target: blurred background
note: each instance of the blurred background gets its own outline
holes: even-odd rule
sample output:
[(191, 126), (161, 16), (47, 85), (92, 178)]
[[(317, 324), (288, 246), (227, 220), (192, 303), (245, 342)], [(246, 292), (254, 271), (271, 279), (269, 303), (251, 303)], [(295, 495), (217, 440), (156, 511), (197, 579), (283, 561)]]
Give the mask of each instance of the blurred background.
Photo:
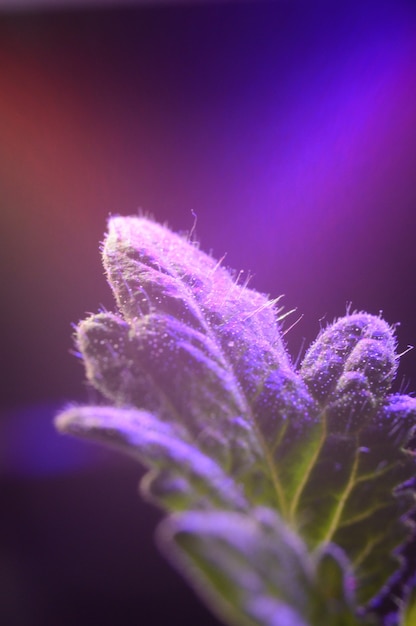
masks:
[[(84, 382), (83, 366), (72, 354), (72, 324), (102, 306), (114, 307), (100, 264), (99, 248), (109, 214), (134, 214), (143, 209), (180, 232), (191, 228), (197, 215), (196, 231), (203, 249), (219, 257), (227, 253), (225, 264), (252, 274), (251, 286), (274, 297), (283, 293), (286, 308), (298, 308), (290, 320), (303, 316), (285, 338), (295, 360), (325, 323), (346, 312), (346, 306), (382, 315), (397, 327), (400, 353), (416, 341), (416, 241), (416, 11), (412, 2), (197, 2), (24, 2), (0, 1), (0, 258), (1, 300), (0, 518), (0, 623), (6, 626), (91, 626), (179, 623), (218, 624), (155, 549), (152, 534), (161, 514), (135, 495), (142, 469), (117, 455), (57, 436), (52, 425), (53, 415), (70, 401), (87, 402), (98, 400)], [(403, 355), (396, 388), (416, 390), (416, 352)]]

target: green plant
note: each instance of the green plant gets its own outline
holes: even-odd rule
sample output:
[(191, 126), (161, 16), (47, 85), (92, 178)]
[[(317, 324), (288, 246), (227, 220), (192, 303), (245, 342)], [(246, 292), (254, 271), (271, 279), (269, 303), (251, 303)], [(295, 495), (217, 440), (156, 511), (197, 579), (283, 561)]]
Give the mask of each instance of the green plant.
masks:
[(398, 554), (412, 533), (414, 453), (409, 449), (416, 423), (416, 399), (390, 392), (398, 362), (394, 331), (382, 318), (359, 312), (340, 318), (319, 333), (296, 373), (282, 341), (281, 322), (284, 315), (274, 301), (238, 282), (221, 264), (199, 250), (197, 244), (144, 217), (113, 217), (103, 247), (104, 266), (117, 303), (118, 313), (100, 312), (79, 323), (75, 339), (85, 365), (88, 381), (102, 393), (108, 405), (68, 407), (55, 421), (60, 431), (108, 444), (130, 454), (151, 469), (142, 483), (142, 493), (169, 513), (158, 532), (159, 543), (178, 568), (225, 623), (252, 626), (344, 626), (399, 623), (403, 626), (415, 625), (416, 604), (413, 592), (388, 616), (382, 616), (377, 607), (388, 596), (398, 575), (411, 588), (403, 573), (403, 558)]

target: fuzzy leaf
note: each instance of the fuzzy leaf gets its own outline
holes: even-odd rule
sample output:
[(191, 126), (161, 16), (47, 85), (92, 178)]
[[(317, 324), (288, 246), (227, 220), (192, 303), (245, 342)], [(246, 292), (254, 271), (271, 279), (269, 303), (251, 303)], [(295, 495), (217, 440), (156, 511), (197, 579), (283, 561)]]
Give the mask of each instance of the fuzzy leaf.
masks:
[(360, 602), (367, 602), (378, 592), (399, 566), (394, 550), (409, 536), (409, 524), (404, 519), (414, 505), (414, 492), (406, 487), (406, 483), (415, 472), (414, 453), (403, 449), (410, 437), (415, 424), (416, 404), (414, 399), (407, 396), (388, 395), (397, 367), (396, 344), (392, 329), (381, 319), (362, 312), (340, 319), (323, 331), (307, 353), (300, 371), (302, 376), (321, 406), (320, 438), (313, 464), (310, 468), (298, 505), (306, 513), (302, 533), (313, 543), (335, 542), (345, 550), (351, 560), (359, 579), (358, 595)]
[(156, 414), (161, 421), (181, 426), (182, 437), (215, 460), (241, 487), (252, 505), (272, 503), (280, 511), (287, 509), (286, 494), (275, 469), (274, 448), (284, 431), (287, 441), (305, 431), (308, 423), (317, 419), (316, 404), (301, 379), (292, 369), (279, 332), (274, 304), (257, 292), (236, 284), (230, 273), (188, 241), (161, 226), (143, 218), (115, 218), (110, 221), (109, 232), (103, 248), (104, 265), (122, 315), (101, 313), (89, 317), (77, 327), (77, 343), (84, 360), (88, 380), (116, 406), (133, 406)]
[[(119, 311), (93, 314), (77, 326), (76, 343), (84, 361), (88, 380), (113, 407), (71, 407), (57, 419), (59, 430), (118, 446), (152, 469), (143, 489), (169, 512), (192, 511), (174, 519), (171, 533), (178, 547), (183, 546), (185, 560), (193, 559), (219, 598), (221, 592), (214, 568), (238, 606), (234, 607), (242, 623), (284, 625), (353, 624), (344, 582), (347, 568), (332, 543), (343, 549), (352, 565), (359, 605), (365, 605), (380, 594), (399, 565), (395, 551), (410, 535), (407, 519), (415, 501), (409, 484), (415, 470), (415, 452), (405, 448), (411, 443), (416, 422), (416, 399), (390, 393), (398, 362), (394, 332), (382, 319), (362, 312), (345, 316), (321, 332), (296, 373), (283, 344), (280, 322), (283, 317), (275, 302), (248, 288), (194, 243), (143, 217), (112, 217), (103, 247), (103, 262)], [(238, 555), (250, 575), (261, 577), (261, 603), (241, 598), (250, 590), (238, 591), (238, 572), (233, 567), (236, 542), (246, 538), (251, 549)], [(276, 571), (263, 568), (264, 555), (272, 534), (276, 543)], [(285, 586), (285, 558), (296, 563), (293, 598)], [(293, 552), (284, 553), (282, 546), (293, 531), (301, 536)], [(331, 606), (341, 606), (341, 621), (331, 616)], [(275, 528), (266, 523), (258, 511), (266, 511)], [(217, 561), (209, 565), (211, 547)], [(295, 598), (306, 597), (304, 609)], [(276, 613), (292, 622), (277, 621)], [(266, 580), (272, 575), (272, 593)], [(223, 596), (220, 603), (232, 604)]]

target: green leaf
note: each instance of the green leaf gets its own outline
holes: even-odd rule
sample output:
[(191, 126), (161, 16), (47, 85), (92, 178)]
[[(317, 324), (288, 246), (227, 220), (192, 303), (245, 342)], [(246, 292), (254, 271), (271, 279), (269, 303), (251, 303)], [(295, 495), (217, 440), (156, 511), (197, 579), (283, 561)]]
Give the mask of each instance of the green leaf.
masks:
[(414, 626), (416, 623), (416, 586), (413, 584), (412, 588), (408, 592), (406, 600), (403, 606), (401, 611), (400, 622), (400, 626)]
[(159, 530), (160, 545), (167, 553), (201, 595), (217, 608), (217, 613), (226, 621), (237, 625), (286, 626), (308, 626), (312, 624), (330, 626), (351, 626), (368, 623), (364, 618), (360, 620), (354, 616), (351, 593), (347, 589), (347, 576), (345, 559), (328, 550), (312, 557), (299, 537), (289, 530), (274, 512), (265, 508), (257, 508), (248, 515), (231, 512), (195, 512), (185, 513), (168, 519)]
[[(405, 447), (411, 442), (416, 422), (416, 399), (390, 393), (398, 362), (394, 332), (381, 318), (358, 312), (340, 319), (321, 332), (296, 373), (284, 346), (280, 323), (285, 316), (276, 303), (242, 283), (194, 243), (143, 217), (112, 217), (103, 247), (103, 263), (118, 306), (118, 313), (100, 312), (77, 325), (76, 340), (90, 382), (112, 407), (71, 407), (57, 419), (59, 430), (113, 445), (136, 457), (152, 470), (144, 483), (144, 492), (169, 512), (192, 511), (174, 519), (171, 533), (178, 551), (183, 548), (186, 560), (192, 558), (231, 615), (235, 609), (242, 623), (283, 625), (274, 616), (280, 601), (279, 615), (292, 615), (290, 625), (352, 624), (351, 602), (345, 586), (348, 559), (359, 605), (365, 605), (383, 591), (399, 565), (396, 550), (410, 535), (408, 516), (415, 503), (409, 482), (415, 471), (415, 454)], [(238, 591), (238, 572), (232, 569), (236, 541), (246, 537), (251, 549), (237, 557), (255, 577), (273, 532), (277, 551), (293, 532), (299, 536), (296, 550), (284, 556), (275, 570), (260, 570), (264, 590), (271, 575), (273, 592), (264, 592), (264, 603), (246, 605), (242, 598), (249, 590)], [(287, 557), (295, 559), (296, 598), (305, 597), (305, 608), (299, 607), (284, 585), (288, 570), (282, 564)], [(273, 523), (265, 526), (258, 512), (266, 510)], [(222, 596), (217, 579), (219, 568), (225, 590)], [(211, 547), (219, 561), (208, 565)], [(340, 621), (330, 610), (342, 606)], [(334, 542), (347, 557), (340, 557)]]
[(416, 401), (411, 397), (388, 395), (397, 367), (396, 344), (392, 330), (382, 319), (363, 313), (358, 313), (340, 319), (323, 331), (307, 353), (301, 368), (301, 374), (321, 406), (321, 437), (314, 462), (310, 469), (299, 503), (308, 514), (301, 532), (313, 543), (335, 542), (345, 550), (351, 560), (359, 580), (357, 592), (360, 603), (368, 602), (383, 586), (399, 566), (395, 551), (405, 540), (410, 530), (410, 521), (406, 519), (414, 505), (414, 492), (405, 485), (415, 472), (414, 454), (403, 449), (412, 433), (416, 412)]

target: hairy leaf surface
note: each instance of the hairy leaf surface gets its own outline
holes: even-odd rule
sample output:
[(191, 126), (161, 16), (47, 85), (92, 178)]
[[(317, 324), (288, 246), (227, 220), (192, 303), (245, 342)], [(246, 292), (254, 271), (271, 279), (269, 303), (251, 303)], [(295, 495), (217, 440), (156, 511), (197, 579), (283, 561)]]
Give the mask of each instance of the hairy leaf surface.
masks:
[[(325, 623), (340, 626), (356, 624), (343, 584), (335, 585), (332, 599), (320, 589), (332, 580), (346, 581), (348, 567), (329, 547), (335, 543), (348, 557), (359, 605), (365, 605), (379, 594), (400, 564), (394, 551), (406, 540), (411, 529), (406, 520), (414, 501), (409, 482), (415, 471), (414, 452), (406, 448), (412, 439), (416, 421), (416, 400), (390, 393), (398, 362), (394, 332), (381, 318), (364, 313), (349, 314), (325, 328), (307, 352), (298, 372), (294, 369), (283, 342), (280, 324), (283, 316), (276, 302), (244, 285), (194, 243), (143, 217), (112, 217), (103, 247), (103, 263), (119, 309), (116, 313), (100, 312), (79, 323), (76, 338), (89, 381), (112, 406), (68, 408), (56, 421), (60, 430), (113, 445), (131, 454), (152, 469), (142, 489), (169, 512), (183, 512), (171, 522), (170, 535), (178, 553), (203, 582), (203, 594), (215, 598), (228, 614), (247, 624), (308, 626)], [(293, 595), (285, 580), (289, 560), (294, 569)], [(331, 605), (341, 607), (339, 621), (331, 613)], [(273, 567), (265, 560), (268, 549)]]

